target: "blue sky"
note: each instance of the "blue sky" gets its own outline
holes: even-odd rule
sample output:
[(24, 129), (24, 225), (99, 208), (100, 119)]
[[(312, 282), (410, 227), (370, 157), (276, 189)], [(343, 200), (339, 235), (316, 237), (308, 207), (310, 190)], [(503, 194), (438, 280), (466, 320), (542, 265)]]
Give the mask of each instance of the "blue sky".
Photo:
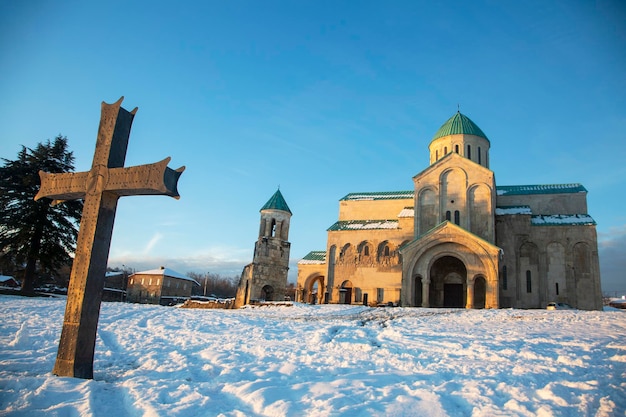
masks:
[(325, 1), (307, 2), (67, 2), (7, 0), (0, 3), (0, 157), (14, 158), (22, 145), (30, 146), (63, 133), (75, 155), (77, 171), (91, 167), (102, 100), (110, 103), (125, 95), (124, 108), (139, 107), (130, 137), (126, 166), (150, 163), (171, 155), (170, 168), (187, 167), (179, 182), (180, 201), (164, 197), (127, 197), (119, 202), (109, 264), (142, 270), (164, 265), (181, 272), (214, 272), (229, 276), (239, 275), (243, 266), (251, 261), (261, 208), (279, 186), (293, 213), (291, 229), (291, 278), (295, 279), (296, 262), (311, 250), (326, 249), (326, 230), (338, 217), (338, 200), (349, 192), (411, 190), (411, 177), (428, 166), (428, 145), (435, 131), (460, 108), (490, 137), (490, 162), (498, 185), (581, 183), (588, 189), (589, 214), (596, 220), (604, 291), (626, 291), (626, 82), (626, 7), (620, 0), (543, 2), (347, 2)]

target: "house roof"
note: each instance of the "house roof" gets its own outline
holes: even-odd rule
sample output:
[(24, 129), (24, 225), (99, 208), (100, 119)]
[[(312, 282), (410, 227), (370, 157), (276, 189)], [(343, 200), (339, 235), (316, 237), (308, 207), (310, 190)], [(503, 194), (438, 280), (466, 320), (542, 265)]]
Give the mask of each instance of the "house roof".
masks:
[(259, 211), (272, 209), (273, 210), (279, 210), (287, 212), (292, 214), (279, 188), (274, 194), (268, 201)]
[(329, 231), (361, 230), (388, 229), (397, 229), (399, 225), (398, 220), (349, 220), (347, 221), (338, 221), (326, 230)]
[(299, 264), (324, 264), (326, 261), (326, 251), (311, 251), (304, 257), (297, 263)]
[(485, 134), (471, 119), (457, 111), (458, 112), (445, 122), (434, 135), (433, 140), (446, 136), (457, 134), (464, 134), (478, 136), (488, 140), (487, 136)]
[(181, 274), (171, 269), (161, 267), (161, 268), (145, 271), (137, 272), (132, 275), (160, 275), (191, 281), (199, 285), (200, 285), (196, 280), (187, 276)]
[(556, 184), (534, 185), (496, 186), (497, 195), (518, 195), (541, 194), (550, 194), (573, 193), (587, 192), (584, 186), (578, 183), (572, 183), (568, 184)]
[(350, 193), (339, 200), (342, 201), (349, 201), (372, 200), (379, 200), (402, 199), (412, 199), (414, 195), (414, 190), (406, 190), (404, 191), (375, 192), (366, 192)]

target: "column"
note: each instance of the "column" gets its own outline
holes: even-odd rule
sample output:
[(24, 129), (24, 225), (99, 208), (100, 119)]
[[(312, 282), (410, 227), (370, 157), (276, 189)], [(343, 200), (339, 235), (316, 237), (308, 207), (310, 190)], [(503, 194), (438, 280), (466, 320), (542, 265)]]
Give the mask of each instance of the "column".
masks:
[(422, 307), (428, 308), (429, 307), (429, 289), (430, 279), (426, 278), (422, 278)]
[(466, 309), (473, 309), (474, 307), (474, 281), (468, 278), (467, 280), (466, 303)]

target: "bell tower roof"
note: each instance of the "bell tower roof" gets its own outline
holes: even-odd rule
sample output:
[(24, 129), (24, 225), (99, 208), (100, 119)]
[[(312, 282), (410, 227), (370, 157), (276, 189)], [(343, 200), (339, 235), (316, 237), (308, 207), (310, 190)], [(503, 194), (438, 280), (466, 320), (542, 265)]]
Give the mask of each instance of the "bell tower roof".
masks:
[(260, 210), (279, 210), (287, 212), (292, 214), (282, 194), (279, 188), (274, 194)]
[(488, 139), (484, 132), (470, 119), (466, 116), (457, 111), (457, 113), (449, 119), (441, 126), (432, 139), (433, 141), (439, 138), (446, 136), (460, 134), (472, 135)]

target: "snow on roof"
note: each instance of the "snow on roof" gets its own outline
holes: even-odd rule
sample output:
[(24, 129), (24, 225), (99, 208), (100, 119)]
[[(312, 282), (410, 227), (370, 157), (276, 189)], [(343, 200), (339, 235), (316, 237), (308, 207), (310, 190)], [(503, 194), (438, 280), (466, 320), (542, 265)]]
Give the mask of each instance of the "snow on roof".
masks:
[(528, 215), (532, 214), (530, 206), (503, 206), (501, 207), (496, 207), (495, 211), (495, 215), (510, 215), (523, 214)]
[(579, 183), (571, 183), (569, 184), (556, 184), (534, 185), (501, 186), (496, 186), (497, 195), (517, 195), (540, 194), (576, 193), (588, 191)]
[(8, 282), (9, 281), (14, 280), (14, 277), (10, 276), (8, 276), (0, 275), (0, 283)]
[(586, 214), (577, 214), (573, 215), (539, 215), (531, 217), (531, 224), (536, 226), (555, 225), (596, 225), (596, 223), (590, 215)]
[(161, 275), (170, 277), (175, 278), (191, 281), (199, 285), (200, 285), (196, 280), (187, 276), (181, 274), (171, 269), (162, 267), (160, 268), (146, 271), (138, 272), (132, 275)]
[(414, 217), (414, 207), (405, 207), (398, 215), (399, 218), (407, 218)]
[(329, 231), (362, 230), (381, 229), (398, 229), (398, 220), (350, 220), (348, 221), (338, 221), (326, 230)]

